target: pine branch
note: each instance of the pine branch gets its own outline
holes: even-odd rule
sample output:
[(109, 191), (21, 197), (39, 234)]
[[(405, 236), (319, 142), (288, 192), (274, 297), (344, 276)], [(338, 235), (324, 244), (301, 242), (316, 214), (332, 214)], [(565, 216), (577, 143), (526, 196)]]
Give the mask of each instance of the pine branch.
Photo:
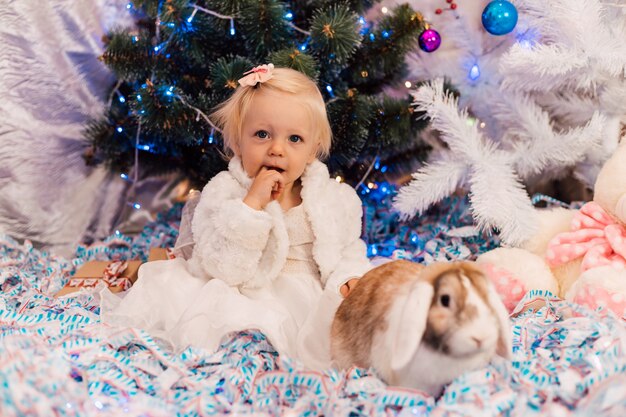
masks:
[(406, 68), (404, 56), (410, 49), (415, 48), (418, 36), (423, 30), (424, 25), (422, 16), (406, 4), (395, 8), (379, 22), (375, 29), (364, 37), (362, 46), (356, 53), (351, 61), (350, 78), (353, 83), (369, 90), (373, 93), (378, 92), (378, 88), (381, 84), (393, 82), (402, 78), (406, 73)]
[[(410, 184), (411, 188), (398, 203), (399, 207), (409, 210), (404, 215), (411, 215), (418, 211), (423, 210), (427, 203), (436, 201), (433, 196), (441, 200), (444, 191), (452, 192), (452, 179), (460, 178), (461, 166), (469, 170), (468, 180), (474, 219), (482, 229), (496, 228), (500, 230), (503, 241), (512, 244), (517, 244), (526, 240), (535, 229), (534, 210), (521, 184), (515, 174), (511, 155), (499, 150), (493, 142), (483, 138), (475, 123), (470, 121), (465, 110), (458, 110), (456, 100), (448, 93), (444, 93), (443, 80), (439, 79), (421, 87), (414, 95), (417, 110), (426, 112), (431, 120), (431, 126), (441, 132), (441, 136), (450, 149), (446, 161), (453, 171), (451, 178), (444, 175), (441, 162), (431, 170), (424, 169), (417, 173), (416, 179), (426, 183), (422, 185), (414, 181)], [(409, 194), (418, 201), (412, 204), (407, 199)]]
[(447, 160), (442, 159), (425, 165), (425, 166), (412, 175), (412, 181), (408, 184), (400, 188), (394, 200), (394, 208), (401, 213), (400, 217), (405, 220), (416, 215), (422, 214), (430, 207), (448, 196), (452, 195), (463, 181), (467, 166), (463, 161)]
[(341, 64), (345, 63), (354, 53), (360, 44), (361, 36), (359, 33), (360, 26), (358, 22), (358, 17), (346, 4), (340, 4), (331, 6), (315, 13), (311, 23), (311, 31), (312, 45), (317, 55), (329, 56), (331, 61)]

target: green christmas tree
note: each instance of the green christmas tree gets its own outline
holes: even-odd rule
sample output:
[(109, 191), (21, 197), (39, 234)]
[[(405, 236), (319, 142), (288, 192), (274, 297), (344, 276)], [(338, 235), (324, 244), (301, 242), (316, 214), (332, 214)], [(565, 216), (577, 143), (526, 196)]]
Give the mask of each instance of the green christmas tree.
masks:
[(219, 131), (213, 127), (209, 117), (211, 110), (233, 92), (244, 72), (259, 64), (271, 62), (276, 66), (294, 68), (314, 78), (325, 96), (334, 136), (334, 143), (328, 163), (334, 175), (339, 175), (354, 183), (376, 161), (393, 160), (410, 149), (421, 148), (415, 141), (416, 133), (424, 123), (410, 110), (411, 97), (393, 98), (383, 94), (383, 87), (400, 85), (405, 74), (404, 55), (414, 48), (424, 25), (422, 16), (407, 5), (400, 5), (386, 14), (377, 22), (368, 22), (359, 15), (372, 6), (372, 2), (354, 0), (338, 3), (329, 1), (227, 0), (204, 1), (172, 0), (136, 0), (128, 4), (129, 12), (136, 16), (136, 28), (115, 29), (109, 36), (102, 59), (119, 79), (110, 95), (110, 105), (101, 119), (92, 121), (86, 132), (92, 146), (85, 155), (91, 164), (105, 163), (116, 172), (129, 173), (141, 166), (141, 176), (173, 171), (182, 172), (195, 185), (201, 185), (226, 167)]

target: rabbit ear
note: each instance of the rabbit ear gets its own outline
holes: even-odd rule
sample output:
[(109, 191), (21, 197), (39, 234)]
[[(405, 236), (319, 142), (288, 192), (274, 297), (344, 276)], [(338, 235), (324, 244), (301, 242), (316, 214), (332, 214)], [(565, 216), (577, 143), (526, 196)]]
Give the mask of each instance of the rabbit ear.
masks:
[(512, 343), (512, 338), (509, 315), (500, 297), (496, 291), (494, 286), (489, 282), (488, 285), (488, 292), (487, 294), (488, 302), (492, 307), (499, 325), (499, 335), (496, 353), (501, 356), (507, 359), (511, 359)]
[(386, 338), (385, 344), (387, 346), (391, 361), (391, 371), (398, 371), (402, 369), (411, 361), (419, 346), (426, 328), (428, 314), (432, 301), (434, 290), (430, 283), (422, 281), (417, 281), (411, 288), (409, 293), (398, 298), (391, 308), (388, 320), (389, 327), (385, 336)]

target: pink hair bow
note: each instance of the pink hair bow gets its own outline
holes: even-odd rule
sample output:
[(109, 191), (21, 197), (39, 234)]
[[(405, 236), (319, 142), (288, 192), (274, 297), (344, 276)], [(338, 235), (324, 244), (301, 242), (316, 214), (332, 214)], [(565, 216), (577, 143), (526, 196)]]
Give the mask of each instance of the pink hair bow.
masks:
[(240, 78), (238, 81), (241, 86), (255, 86), (259, 83), (262, 83), (272, 78), (274, 65), (270, 63), (270, 64), (261, 65), (256, 67), (251, 70), (244, 73), (244, 77)]
[(550, 266), (554, 267), (582, 257), (581, 272), (596, 267), (608, 265), (623, 270), (626, 266), (626, 227), (618, 223), (598, 204), (594, 202), (588, 202), (575, 215), (572, 221), (572, 231), (558, 234), (548, 243), (547, 260)]

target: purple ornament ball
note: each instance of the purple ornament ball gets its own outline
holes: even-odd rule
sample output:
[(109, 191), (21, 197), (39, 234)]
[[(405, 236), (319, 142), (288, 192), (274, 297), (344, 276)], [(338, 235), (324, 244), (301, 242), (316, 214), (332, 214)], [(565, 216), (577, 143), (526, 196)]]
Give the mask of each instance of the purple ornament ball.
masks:
[(427, 29), (419, 35), (419, 45), (422, 50), (429, 53), (434, 51), (438, 49), (441, 43), (441, 38), (439, 33), (433, 29)]

